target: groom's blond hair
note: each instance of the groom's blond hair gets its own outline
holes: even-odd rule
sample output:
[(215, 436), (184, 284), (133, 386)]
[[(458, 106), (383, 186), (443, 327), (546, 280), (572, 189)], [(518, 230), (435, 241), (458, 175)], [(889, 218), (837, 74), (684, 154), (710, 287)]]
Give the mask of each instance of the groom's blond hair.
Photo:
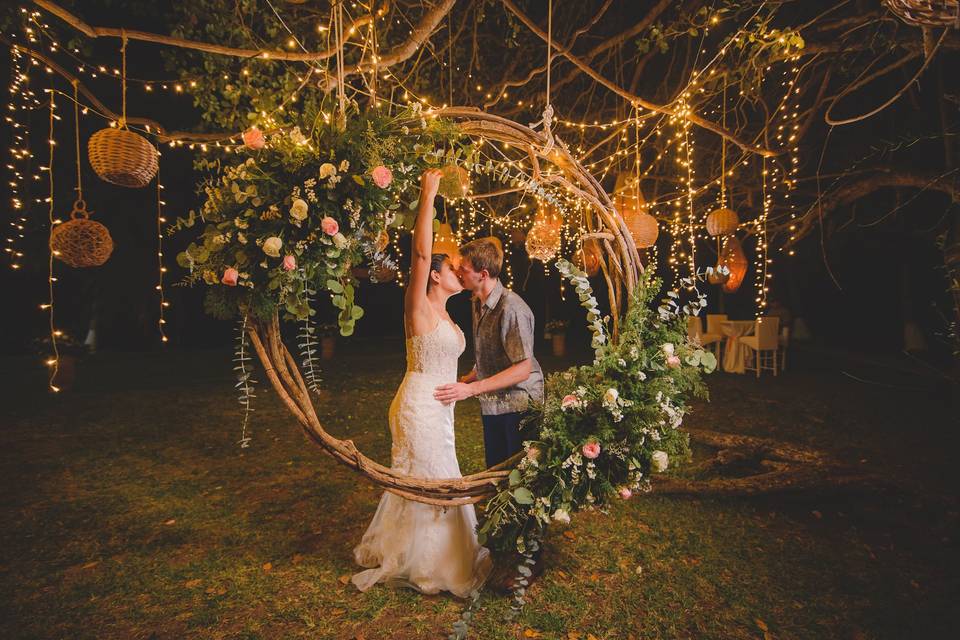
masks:
[(499, 278), (503, 261), (503, 252), (495, 238), (479, 238), (467, 243), (460, 247), (461, 258), (468, 260), (474, 271), (486, 270), (491, 278)]

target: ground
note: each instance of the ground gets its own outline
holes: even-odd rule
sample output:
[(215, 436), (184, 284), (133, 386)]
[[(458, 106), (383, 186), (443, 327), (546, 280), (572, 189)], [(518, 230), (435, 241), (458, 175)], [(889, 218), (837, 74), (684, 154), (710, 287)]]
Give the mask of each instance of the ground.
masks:
[[(240, 423), (227, 351), (102, 354), (81, 363), (75, 390), (52, 397), (46, 393), (37, 358), (1, 358), (3, 418), (0, 428), (0, 638), (47, 638), (444, 638), (462, 605), (454, 598), (381, 587), (359, 594), (347, 580), (355, 570), (350, 553), (375, 509), (380, 491), (312, 448), (268, 388), (259, 387), (250, 449), (239, 449)], [(718, 373), (710, 377), (711, 401), (697, 404), (687, 423), (693, 427), (766, 436), (816, 446), (894, 480), (901, 488), (866, 492), (722, 499), (642, 495), (616, 506), (609, 515), (580, 513), (569, 527), (554, 526), (545, 549), (546, 572), (530, 591), (530, 603), (518, 624), (504, 624), (505, 598), (486, 594), (470, 637), (493, 638), (835, 638), (955, 638), (958, 576), (956, 481), (957, 422), (935, 377), (902, 373), (881, 363), (810, 350), (797, 352), (793, 368), (776, 379)], [(402, 346), (396, 340), (352, 342), (323, 371), (325, 392), (317, 406), (332, 432), (352, 437), (363, 450), (388, 461), (387, 406), (403, 372)], [(483, 459), (478, 406), (468, 401), (457, 406), (458, 447), (464, 472), (478, 470)], [(556, 371), (571, 361), (544, 357), (545, 368)]]

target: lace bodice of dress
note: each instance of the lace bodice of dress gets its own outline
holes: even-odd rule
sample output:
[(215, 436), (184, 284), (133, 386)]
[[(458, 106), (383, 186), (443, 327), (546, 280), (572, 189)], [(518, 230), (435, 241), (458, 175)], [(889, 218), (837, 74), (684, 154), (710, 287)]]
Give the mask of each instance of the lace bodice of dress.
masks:
[(451, 322), (441, 318), (437, 327), (431, 332), (421, 335), (412, 336), (406, 340), (407, 371), (434, 375), (452, 380), (456, 380), (458, 359), (465, 348), (465, 338), (461, 330)]

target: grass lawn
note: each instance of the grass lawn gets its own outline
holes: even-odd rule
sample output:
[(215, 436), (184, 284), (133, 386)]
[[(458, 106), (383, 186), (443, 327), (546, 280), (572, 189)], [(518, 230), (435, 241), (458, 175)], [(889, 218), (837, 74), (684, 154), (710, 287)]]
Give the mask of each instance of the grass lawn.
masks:
[[(75, 391), (49, 397), (35, 358), (0, 358), (3, 389), (0, 429), (0, 639), (37, 638), (364, 638), (444, 638), (462, 605), (454, 598), (381, 587), (360, 594), (347, 580), (357, 569), (350, 554), (376, 508), (380, 491), (310, 446), (273, 393), (259, 386), (251, 448), (239, 449), (240, 424), (228, 352), (167, 352), (101, 355), (82, 363)], [(488, 594), (473, 626), (473, 638), (815, 638), (957, 638), (958, 571), (956, 482), (957, 420), (920, 379), (885, 374), (882, 383), (867, 384), (841, 372), (842, 364), (808, 357), (808, 363), (775, 379), (715, 374), (710, 379), (712, 401), (696, 405), (689, 426), (769, 436), (827, 449), (852, 462), (913, 483), (910, 491), (822, 496), (774, 496), (750, 499), (639, 497), (617, 505), (610, 514), (580, 514), (570, 526), (552, 529), (545, 554), (547, 572), (531, 588), (528, 609), (516, 625), (503, 623), (508, 601)], [(363, 450), (388, 463), (387, 407), (403, 372), (402, 344), (386, 340), (350, 344), (323, 373), (326, 392), (317, 404), (331, 432), (352, 437)], [(478, 406), (471, 400), (457, 406), (458, 445), (463, 472), (478, 470), (483, 462)], [(570, 363), (544, 358), (547, 370)]]

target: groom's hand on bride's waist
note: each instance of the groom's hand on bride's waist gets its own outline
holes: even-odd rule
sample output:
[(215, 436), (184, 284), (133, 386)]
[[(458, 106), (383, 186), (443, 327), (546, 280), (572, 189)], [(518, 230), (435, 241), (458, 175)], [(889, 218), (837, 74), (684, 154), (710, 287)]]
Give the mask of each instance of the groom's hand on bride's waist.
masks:
[(441, 385), (435, 388), (434, 398), (443, 404), (447, 404), (465, 399), (477, 394), (475, 383), (458, 382)]

